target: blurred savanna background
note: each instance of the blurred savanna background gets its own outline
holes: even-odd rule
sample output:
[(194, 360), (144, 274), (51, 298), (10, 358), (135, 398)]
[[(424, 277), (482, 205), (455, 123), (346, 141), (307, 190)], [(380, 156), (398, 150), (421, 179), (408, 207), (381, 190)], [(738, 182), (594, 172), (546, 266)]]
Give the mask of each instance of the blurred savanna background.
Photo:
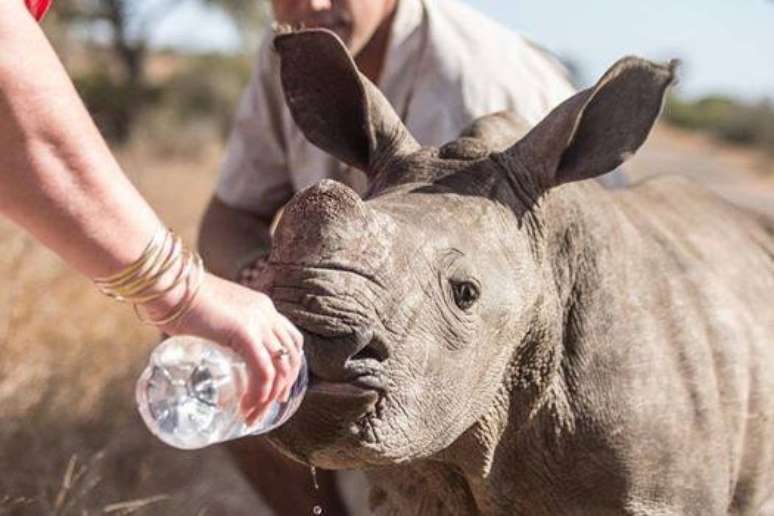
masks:
[[(163, 447), (145, 431), (133, 406), (133, 384), (158, 336), (136, 322), (130, 310), (100, 297), (89, 283), (14, 226), (0, 220), (0, 514), (63, 515), (246, 515), (267, 514), (220, 448), (183, 453)], [(43, 26), (74, 81), (79, 92), (127, 173), (167, 223), (193, 244), (199, 218), (212, 190), (234, 109), (249, 76), (254, 51), (271, 17), (268, 2), (256, 0), (57, 0)], [(774, 1), (754, 0), (733, 3), (720, 0), (654, 1), (643, 5), (602, 0), (583, 3), (553, 0), (538, 3), (469, 0), (470, 4), (555, 51), (570, 67), (580, 88), (591, 84), (616, 58), (633, 53), (658, 60), (682, 58), (681, 84), (672, 91), (660, 125), (627, 170), (635, 178), (660, 173), (682, 173), (740, 204), (774, 215), (774, 29)]]

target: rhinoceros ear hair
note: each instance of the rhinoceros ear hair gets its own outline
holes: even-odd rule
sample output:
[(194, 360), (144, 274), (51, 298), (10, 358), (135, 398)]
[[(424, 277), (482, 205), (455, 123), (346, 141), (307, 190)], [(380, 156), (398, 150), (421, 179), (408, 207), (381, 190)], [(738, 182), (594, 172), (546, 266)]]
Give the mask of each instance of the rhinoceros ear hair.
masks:
[(658, 65), (636, 57), (626, 57), (614, 64), (594, 87), (581, 92), (562, 103), (505, 154), (519, 159), (534, 174), (540, 176), (534, 179), (545, 189), (564, 183), (597, 177), (613, 170), (634, 154), (645, 141), (661, 111), (666, 90), (674, 80), (677, 61), (671, 61), (668, 66)]
[(275, 35), (274, 46), (279, 55), (281, 80), (287, 104), (296, 123), (310, 142), (340, 160), (373, 176), (379, 171), (379, 165), (399, 155), (411, 153), (419, 147), (389, 103), (375, 86), (358, 71), (344, 44), (333, 32), (322, 29), (309, 29)]

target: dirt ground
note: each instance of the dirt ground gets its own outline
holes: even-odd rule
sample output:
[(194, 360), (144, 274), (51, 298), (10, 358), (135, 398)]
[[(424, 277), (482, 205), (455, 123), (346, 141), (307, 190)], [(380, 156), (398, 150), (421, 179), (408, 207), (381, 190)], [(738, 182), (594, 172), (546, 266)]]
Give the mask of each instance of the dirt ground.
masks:
[[(141, 327), (134, 320), (130, 310), (100, 297), (88, 281), (76, 275), (51, 254), (11, 225), (0, 221), (0, 416), (0, 514), (85, 516), (98, 514), (187, 516), (222, 515), (268, 515), (260, 500), (249, 489), (219, 448), (187, 453), (165, 448), (147, 433), (133, 407), (133, 383), (157, 337), (152, 329)], [(636, 178), (658, 173), (686, 174), (729, 198), (774, 215), (774, 163), (762, 154), (718, 144), (708, 139), (661, 126), (627, 169)], [(195, 228), (214, 181), (221, 149), (215, 146), (182, 155), (157, 155), (140, 142), (119, 157), (127, 172), (168, 224), (192, 243)]]
[(733, 202), (774, 216), (774, 154), (720, 143), (706, 136), (682, 131), (662, 125), (651, 136), (646, 144), (627, 166), (627, 172), (635, 180), (657, 174), (679, 174), (684, 175), (713, 190)]

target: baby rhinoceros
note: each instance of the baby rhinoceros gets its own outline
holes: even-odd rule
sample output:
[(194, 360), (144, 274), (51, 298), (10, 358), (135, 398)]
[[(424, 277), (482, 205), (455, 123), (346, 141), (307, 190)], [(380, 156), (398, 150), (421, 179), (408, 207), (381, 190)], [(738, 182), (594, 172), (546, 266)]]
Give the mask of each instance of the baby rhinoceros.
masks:
[(325, 31), (307, 30), (276, 36), (283, 86), (292, 116), (311, 142), (370, 177), (365, 199), (340, 183), (326, 180), (297, 194), (279, 222), (262, 285), (285, 314), (304, 331), (312, 384), (297, 416), (270, 437), (276, 446), (302, 462), (328, 468), (363, 468), (370, 480), (372, 510), (381, 515), (701, 515), (758, 514), (774, 488), (774, 222), (731, 205), (685, 180), (662, 177), (620, 191), (607, 191), (592, 179), (613, 170), (636, 151), (650, 133), (673, 77), (673, 68), (630, 57), (617, 62), (595, 86), (568, 99), (531, 130), (504, 113), (481, 118), (459, 139), (440, 148), (420, 147), (376, 88), (360, 74), (337, 37)]

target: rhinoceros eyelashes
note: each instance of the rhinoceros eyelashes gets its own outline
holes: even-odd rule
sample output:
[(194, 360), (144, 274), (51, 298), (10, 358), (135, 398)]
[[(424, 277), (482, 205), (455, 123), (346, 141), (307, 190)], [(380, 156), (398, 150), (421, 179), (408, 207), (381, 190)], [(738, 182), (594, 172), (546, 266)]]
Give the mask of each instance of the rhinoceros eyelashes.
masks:
[(478, 286), (471, 282), (467, 281), (456, 281), (452, 280), (451, 284), (453, 297), (456, 305), (462, 310), (468, 310), (473, 306), (480, 296), (480, 292)]

